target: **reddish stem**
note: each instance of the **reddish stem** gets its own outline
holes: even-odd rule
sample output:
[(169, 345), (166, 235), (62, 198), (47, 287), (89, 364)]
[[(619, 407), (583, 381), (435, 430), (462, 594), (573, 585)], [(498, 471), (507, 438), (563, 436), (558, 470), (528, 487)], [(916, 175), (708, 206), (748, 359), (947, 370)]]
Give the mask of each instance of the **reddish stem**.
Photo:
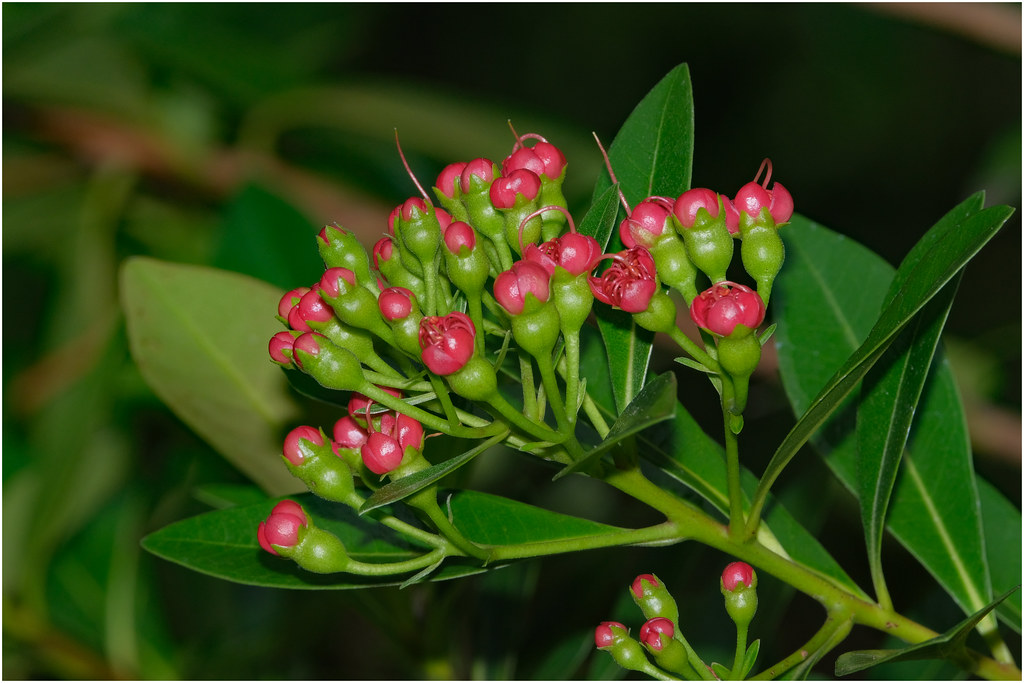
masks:
[(398, 132), (396, 127), (395, 132), (395, 138), (396, 146), (402, 162), (408, 174), (424, 199), (429, 203), (431, 203), (430, 197), (426, 192), (411, 170), (411, 169), (402, 150), (399, 140)]
[(753, 182), (757, 182), (758, 178), (767, 167), (766, 177), (761, 185), (766, 190), (772, 174), (772, 164), (770, 158), (765, 158), (762, 162), (756, 175)]
[[(608, 171), (613, 184), (619, 184), (611, 165), (610, 160), (606, 151), (596, 133), (597, 132), (591, 132), (603, 156)], [(620, 200), (627, 214), (631, 214), (631, 210), (620, 187), (618, 189)]]

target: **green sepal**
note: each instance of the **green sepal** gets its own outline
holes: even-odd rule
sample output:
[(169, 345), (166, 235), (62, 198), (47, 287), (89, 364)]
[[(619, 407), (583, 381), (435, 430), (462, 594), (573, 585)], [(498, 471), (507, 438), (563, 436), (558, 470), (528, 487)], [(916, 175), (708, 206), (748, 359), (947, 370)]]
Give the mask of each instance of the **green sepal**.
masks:
[(382, 316), (376, 297), (368, 290), (361, 286), (351, 287), (343, 278), (339, 278), (339, 296), (331, 297), (325, 291), (320, 292), (321, 298), (332, 308), (339, 319), (344, 323), (353, 327), (370, 331), (390, 345), (394, 345), (394, 338), (390, 328)]
[(657, 585), (653, 584), (645, 579), (639, 578), (642, 591), (639, 597), (635, 594), (632, 584), (629, 588), (630, 595), (634, 602), (643, 612), (645, 619), (649, 620), (658, 617), (669, 619), (674, 625), (678, 624), (679, 611), (675, 600), (664, 584), (656, 575), (652, 575)]
[(676, 326), (677, 307), (675, 303), (666, 291), (659, 290), (651, 298), (646, 311), (633, 314), (633, 318), (637, 325), (653, 332), (667, 332)]
[(669, 638), (663, 633), (658, 635), (662, 646), (660, 650), (649, 646), (644, 642), (643, 646), (653, 658), (656, 664), (663, 669), (679, 674), (688, 680), (700, 678), (689, 661), (689, 649), (682, 639), (674, 619), (673, 624), (676, 630), (676, 637)]
[(511, 327), (515, 341), (520, 348), (536, 358), (550, 358), (560, 332), (560, 324), (557, 310), (552, 302), (539, 302), (531, 292), (526, 294), (526, 304), (522, 313), (511, 316)]
[(497, 391), (497, 381), (494, 369), (489, 362), (480, 356), (474, 355), (462, 368), (446, 377), (448, 384), (455, 393), (472, 401), (486, 401), (494, 396)]
[(556, 266), (550, 281), (550, 299), (556, 308), (563, 333), (577, 333), (581, 329), (592, 309), (594, 297), (587, 281), (588, 273), (575, 276), (561, 266)]
[(426, 211), (421, 211), (414, 205), (411, 210), (409, 219), (403, 219), (400, 211), (394, 222), (394, 229), (396, 237), (400, 240), (402, 245), (415, 257), (424, 272), (429, 268), (434, 268), (437, 260), (441, 242), (441, 230), (439, 221), (432, 203), (427, 200), (426, 205)]
[[(508, 209), (498, 209), (504, 216), (504, 235), (508, 245), (521, 257), (527, 244), (537, 244), (541, 238), (541, 231), (543, 222), (540, 215), (534, 216), (523, 223), (525, 218), (540, 208), (540, 194), (532, 200), (517, 192), (514, 205)], [(519, 230), (522, 223), (522, 231)]]
[(726, 214), (723, 201), (720, 195), (718, 215), (714, 217), (703, 207), (697, 209), (694, 226), (689, 228), (684, 228), (674, 214), (669, 217), (673, 225), (682, 236), (691, 263), (708, 277), (714, 284), (727, 280), (727, 271), (732, 261), (734, 246), (734, 240), (726, 224)]
[(341, 541), (335, 535), (314, 526), (307, 514), (307, 524), (299, 529), (298, 542), (293, 547), (272, 546), (282, 556), (291, 559), (304, 569), (313, 573), (326, 574), (345, 572), (351, 565), (352, 561)]

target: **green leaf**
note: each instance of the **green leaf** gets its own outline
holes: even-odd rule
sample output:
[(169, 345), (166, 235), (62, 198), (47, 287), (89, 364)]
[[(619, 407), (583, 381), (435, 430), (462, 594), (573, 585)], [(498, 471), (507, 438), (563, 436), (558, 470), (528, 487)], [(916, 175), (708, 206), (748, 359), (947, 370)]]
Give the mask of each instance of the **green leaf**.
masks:
[(278, 286), (286, 291), (301, 285), (308, 285), (323, 272), (323, 264), (318, 255), (316, 236), (318, 229), (300, 212), (287, 202), (259, 185), (251, 184), (244, 187), (226, 207), (226, 217), (221, 240), (212, 264), (216, 267), (239, 272)]
[(742, 672), (739, 679), (745, 679), (755, 664), (759, 653), (760, 643), (760, 639), (755, 639), (748, 647), (745, 653)]
[[(276, 501), (269, 500), (255, 505), (217, 510), (174, 523), (144, 538), (143, 547), (154, 554), (199, 572), (239, 583), (268, 587), (310, 589), (344, 589), (401, 584), (410, 577), (392, 576), (372, 578), (343, 574), (319, 575), (304, 571), (289, 560), (272, 556), (260, 548), (256, 536), (256, 528), (269, 514)], [(499, 545), (548, 541), (606, 533), (617, 528), (545, 510), (497, 496), (471, 491), (460, 491), (452, 495), (449, 501), (451, 518), (465, 536), (474, 543)], [(295, 496), (320, 527), (338, 536), (352, 557), (364, 562), (394, 562), (411, 558), (426, 551), (412, 544), (372, 519), (379, 514), (392, 514), (412, 522), (405, 510), (393, 511), (385, 506), (363, 518), (346, 506), (327, 502), (308, 494)], [(429, 579), (433, 581), (445, 580), (487, 571), (468, 560), (450, 557)]]
[[(800, 448), (836, 409), (888, 347), (896, 333), (994, 236), (1014, 210), (1005, 206), (995, 206), (964, 217), (968, 212), (964, 205), (976, 205), (976, 198), (970, 198), (938, 222), (924, 239), (926, 247), (912, 251), (912, 257), (901, 268), (899, 277), (904, 283), (899, 292), (882, 311), (867, 337), (818, 393), (773, 456), (762, 477), (761, 492), (767, 490)], [(815, 275), (823, 287), (833, 284), (820, 269)], [(806, 220), (794, 215), (793, 224), (806, 224)], [(786, 230), (790, 235), (798, 230)], [(857, 294), (854, 287), (849, 293)]]
[(879, 596), (887, 594), (881, 562), (882, 541), (887, 510), (901, 460), (915, 414), (936, 349), (960, 280), (959, 274), (904, 328), (864, 379), (857, 416), (858, 490), (870, 570)]
[(141, 257), (127, 260), (121, 269), (121, 292), (132, 355), (148, 385), (182, 420), (241, 471), (272, 496), (300, 490), (301, 485), (281, 466), (278, 455), (285, 430), (300, 414), (283, 375), (267, 356), (267, 341), (280, 327), (274, 316), (282, 291), (249, 277), (208, 268), (167, 263)]
[(577, 228), (579, 233), (593, 237), (603, 249), (606, 247), (615, 227), (615, 220), (618, 214), (618, 206), (619, 200), (617, 187), (611, 186), (595, 199), (591, 207)]
[[(914, 427), (889, 507), (888, 530), (911, 552), (968, 614), (983, 606), (991, 594), (978, 514), (979, 504), (963, 411), (948, 362), (941, 358), (934, 363), (915, 415)], [(798, 414), (807, 410), (823, 385), (833, 384), (839, 367), (848, 368), (851, 352), (867, 347), (859, 342), (869, 334), (893, 276), (893, 269), (873, 253), (843, 237), (799, 217), (787, 229), (788, 264), (776, 284), (777, 345), (781, 375), (788, 398)], [(845, 401), (815, 436), (814, 445), (825, 455), (827, 464), (847, 488), (856, 493), (858, 465), (853, 405)], [(814, 339), (814, 352), (809, 354), (803, 339)], [(969, 219), (986, 218), (983, 211)], [(905, 287), (895, 303), (909, 291)]]
[(866, 650), (847, 652), (837, 658), (835, 672), (838, 677), (857, 672), (887, 662), (929, 659), (947, 659), (969, 669), (971, 656), (966, 647), (966, 640), (970, 633), (986, 615), (994, 609), (1012, 593), (1018, 590), (1019, 586), (997, 598), (981, 609), (941, 635), (927, 641), (901, 649), (883, 650)]
[(553, 480), (584, 469), (612, 447), (626, 438), (642, 431), (655, 424), (673, 418), (677, 404), (677, 383), (674, 373), (663, 373), (647, 384), (621, 414), (612, 426), (604, 440), (589, 452), (580, 460), (564, 468), (554, 476)]
[[(993, 586), (996, 591), (1004, 590), (1020, 582), (1022, 574), (1022, 541), (1021, 534), (1022, 522), (1020, 510), (987, 481), (979, 478), (978, 487), (985, 540), (985, 548)], [(996, 609), (997, 615), (1017, 632), (1021, 634), (1021, 595), (1018, 591), (1008, 599), (1000, 603)]]
[(469, 462), (481, 453), (502, 442), (509, 432), (505, 430), (464, 453), (394, 481), (390, 482), (373, 493), (360, 508), (359, 515), (384, 505), (399, 501), (431, 485)]
[[(676, 67), (652, 89), (630, 114), (608, 150), (608, 155), (622, 191), (631, 206), (652, 195), (676, 197), (689, 187), (693, 153), (693, 114), (692, 89), (687, 66), (683, 64)], [(624, 410), (644, 384), (652, 346), (653, 334), (636, 326), (631, 315), (601, 305), (597, 309), (598, 325), (608, 353), (617, 412)], [(595, 206), (599, 198), (605, 201), (611, 180), (606, 170), (595, 184)], [(607, 248), (617, 251), (622, 245), (615, 235)]]
[[(634, 109), (608, 149), (608, 156), (623, 193), (632, 207), (649, 196), (677, 197), (690, 187), (694, 138), (694, 114), (691, 82), (687, 65), (682, 63), (668, 73), (644, 98)], [(611, 185), (611, 179), (606, 170), (597, 181), (594, 196), (598, 195)]]

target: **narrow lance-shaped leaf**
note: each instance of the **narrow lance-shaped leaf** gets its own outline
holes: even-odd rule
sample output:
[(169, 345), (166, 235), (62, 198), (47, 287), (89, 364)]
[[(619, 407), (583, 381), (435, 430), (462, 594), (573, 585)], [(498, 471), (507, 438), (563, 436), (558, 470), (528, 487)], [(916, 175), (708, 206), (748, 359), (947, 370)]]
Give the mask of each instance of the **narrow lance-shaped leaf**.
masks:
[(932, 230), (937, 231), (927, 239), (931, 248), (919, 259), (907, 264), (907, 270), (900, 275), (906, 282), (899, 293), (882, 312), (867, 338), (820, 391), (779, 447), (766, 468), (754, 504), (754, 512), (758, 512), (765, 495), (784, 468), (800, 448), (836, 409), (888, 347), (896, 333), (992, 238), (1014, 211), (1009, 207), (995, 206), (960, 220), (941, 220)]
[(959, 274), (931, 301), (898, 336), (876, 365), (865, 377), (857, 416), (858, 478), (859, 494), (869, 565), (877, 596), (889, 602), (881, 561), (882, 540), (888, 506), (913, 419), (937, 345), (960, 280)]
[[(918, 406), (908, 450), (903, 457), (903, 475), (897, 481), (888, 512), (888, 530), (909, 550), (968, 614), (991, 599), (987, 562), (999, 567), (999, 577), (1020, 576), (1019, 559), (993, 550), (991, 540), (983, 541), (979, 529), (979, 499), (963, 411), (948, 362), (941, 358), (934, 363)], [(813, 397), (867, 336), (894, 274), (890, 265), (858, 244), (801, 218), (787, 228), (788, 262), (776, 288), (779, 328), (776, 336), (781, 376), (789, 399), (798, 414), (809, 406)], [(858, 493), (854, 406), (844, 402), (814, 437), (814, 443), (840, 481), (853, 492)], [(998, 611), (1019, 629), (1019, 593)], [(1010, 507), (995, 490), (984, 489), (993, 510), (1004, 512)], [(815, 338), (813, 353), (808, 353), (801, 339)], [(992, 515), (1001, 519), (1019, 518), (1019, 512)], [(986, 537), (1005, 528), (985, 526)], [(1016, 544), (1020, 544), (1019, 522), (1016, 526)]]
[(399, 501), (433, 484), (468, 463), (480, 454), (504, 440), (510, 431), (505, 430), (464, 453), (391, 482), (377, 490), (364, 502), (359, 511), (361, 515), (384, 505)]
[[(675, 68), (656, 85), (631, 113), (608, 150), (609, 159), (624, 196), (632, 206), (648, 196), (657, 195), (675, 197), (690, 187), (693, 146), (693, 114), (692, 89), (686, 64)], [(598, 324), (607, 349), (617, 410), (621, 413), (644, 384), (652, 347), (652, 334), (636, 326), (629, 315), (600, 305), (597, 309)], [(598, 178), (594, 193), (595, 198), (603, 195), (612, 183), (607, 171)], [(617, 235), (613, 237), (607, 248), (616, 252), (622, 247)]]
[(834, 669), (837, 676), (842, 676), (857, 672), (887, 662), (929, 659), (948, 659), (969, 670), (972, 657), (966, 646), (966, 638), (982, 619), (1019, 588), (1019, 586), (1000, 596), (978, 611), (944, 633), (932, 639), (906, 648), (889, 650), (865, 650), (848, 652), (839, 656)]
[(672, 373), (663, 373), (647, 384), (626, 408), (611, 427), (605, 439), (594, 448), (587, 452), (584, 458), (564, 468), (554, 476), (554, 480), (585, 468), (618, 443), (629, 436), (636, 434), (659, 422), (670, 419), (674, 416), (678, 401), (676, 397), (677, 389), (676, 376)]

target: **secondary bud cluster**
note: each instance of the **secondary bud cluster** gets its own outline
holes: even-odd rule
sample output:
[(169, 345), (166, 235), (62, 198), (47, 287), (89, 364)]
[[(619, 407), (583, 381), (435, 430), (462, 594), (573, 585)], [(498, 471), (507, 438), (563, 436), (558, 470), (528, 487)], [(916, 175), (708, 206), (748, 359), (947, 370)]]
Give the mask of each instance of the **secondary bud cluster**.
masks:
[[(621, 667), (642, 672), (661, 680), (666, 680), (665, 671), (688, 680), (707, 680), (711, 678), (733, 678), (736, 672), (716, 663), (708, 666), (690, 645), (679, 628), (679, 610), (675, 600), (658, 577), (652, 574), (643, 574), (636, 577), (630, 587), (630, 596), (643, 613), (646, 620), (639, 630), (639, 639), (633, 639), (628, 628), (620, 622), (606, 621), (596, 627), (594, 637), (596, 649), (608, 652)], [(741, 631), (745, 648), (746, 630), (757, 608), (756, 575), (750, 565), (743, 562), (733, 562), (724, 569), (720, 582), (728, 613)], [(753, 662), (744, 657), (743, 668), (738, 678), (744, 678)]]

